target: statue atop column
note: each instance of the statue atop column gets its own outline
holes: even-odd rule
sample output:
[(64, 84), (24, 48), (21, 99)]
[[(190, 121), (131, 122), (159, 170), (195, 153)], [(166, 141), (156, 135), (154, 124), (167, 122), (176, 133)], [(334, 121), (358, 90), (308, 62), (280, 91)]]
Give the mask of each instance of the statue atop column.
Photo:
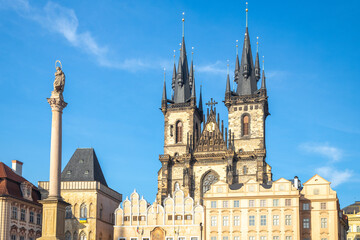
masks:
[[(59, 98), (62, 100), (63, 100), (63, 96), (62, 94), (64, 90), (65, 82), (65, 75), (63, 71), (62, 70), (62, 65), (60, 61), (58, 59), (55, 63), (56, 71), (54, 75), (55, 75), (55, 79), (53, 84), (54, 86), (54, 91), (53, 89), (51, 98)], [(59, 61), (60, 65), (61, 66), (56, 66), (56, 65)]]

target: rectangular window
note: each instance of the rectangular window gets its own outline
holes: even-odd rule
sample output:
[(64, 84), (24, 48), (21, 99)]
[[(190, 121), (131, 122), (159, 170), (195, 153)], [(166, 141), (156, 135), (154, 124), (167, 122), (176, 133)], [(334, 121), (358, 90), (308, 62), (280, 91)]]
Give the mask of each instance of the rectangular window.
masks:
[(146, 217), (145, 216), (141, 216), (140, 219), (141, 221), (145, 221), (146, 219)]
[(309, 204), (310, 203), (303, 203), (303, 210), (309, 210), (310, 209)]
[(235, 200), (234, 203), (234, 208), (238, 208), (239, 206), (239, 200)]
[(228, 201), (223, 201), (223, 208), (228, 208)]
[(308, 218), (304, 218), (303, 221), (303, 228), (305, 229), (309, 229), (310, 227), (310, 219)]
[(183, 237), (178, 237), (178, 240), (185, 240), (187, 238)]
[(17, 219), (17, 207), (12, 207), (12, 219)]
[(261, 235), (260, 240), (266, 240), (266, 236), (262, 236)]
[(211, 240), (216, 240), (217, 239), (216, 236), (211, 236)]
[(255, 216), (249, 216), (249, 226), (255, 226)]
[(177, 220), (182, 220), (182, 215), (176, 215), (175, 218)]
[(172, 220), (172, 215), (168, 215), (168, 220)]
[(191, 237), (191, 239), (189, 240), (198, 240), (198, 237)]
[(326, 210), (326, 203), (321, 203), (321, 210)]
[(229, 218), (228, 216), (223, 216), (223, 226), (228, 226)]
[(40, 225), (41, 225), (41, 214), (37, 214), (37, 224)]
[(151, 240), (148, 238), (142, 238), (142, 240)]
[[(137, 240), (137, 238), (129, 238), (132, 240)], [(81, 237), (80, 236), (80, 238), (81, 238)]]
[(240, 216), (234, 216), (234, 226), (240, 226)]
[(285, 199), (285, 206), (291, 206), (291, 199)]
[(20, 240), (25, 240), (25, 237), (24, 236), (20, 236)]
[(280, 240), (280, 237), (278, 236), (273, 236), (273, 240)]
[(240, 240), (240, 237), (239, 236), (235, 236), (234, 239), (235, 240)]
[(321, 218), (321, 228), (327, 228), (327, 218)]
[(138, 217), (137, 216), (133, 216), (133, 221), (137, 221)]
[(275, 226), (279, 226), (279, 215), (273, 215), (273, 225)]
[(217, 226), (217, 216), (211, 216), (211, 226)]
[(30, 211), (29, 220), (30, 223), (34, 223), (34, 212)]
[(292, 236), (286, 236), (286, 238), (284, 239), (288, 240), (292, 240)]
[(166, 240), (173, 240), (173, 237), (166, 237)]
[(128, 216), (124, 216), (124, 221), (130, 221), (130, 217)]
[(11, 235), (11, 240), (16, 240), (16, 235)]
[(25, 209), (21, 209), (21, 213), (20, 218), (21, 221), (25, 221), (26, 216), (26, 212)]
[(292, 223), (291, 215), (285, 215), (285, 225), (290, 226)]
[(211, 208), (216, 208), (217, 206), (216, 205), (216, 201), (211, 201)]
[(192, 215), (186, 215), (186, 220), (191, 220), (192, 219)]
[(279, 205), (279, 199), (273, 199), (273, 207), (278, 207)]
[(327, 240), (327, 238), (321, 238), (321, 240)]
[(255, 200), (249, 200), (249, 207), (255, 207)]
[(260, 207), (266, 207), (266, 200), (260, 200)]
[(266, 226), (266, 215), (261, 215), (260, 218), (261, 222), (260, 220), (260, 225), (262, 226)]
[(249, 240), (255, 240), (255, 236), (251, 236), (250, 235)]
[(223, 240), (228, 240), (228, 238), (229, 237), (225, 236), (224, 235)]

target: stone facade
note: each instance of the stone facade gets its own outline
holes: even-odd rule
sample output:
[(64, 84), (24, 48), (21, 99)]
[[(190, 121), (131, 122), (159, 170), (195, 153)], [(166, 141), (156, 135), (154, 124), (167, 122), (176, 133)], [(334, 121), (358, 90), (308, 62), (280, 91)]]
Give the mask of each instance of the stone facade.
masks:
[(200, 205), (195, 203), (192, 197), (186, 196), (177, 184), (175, 191), (172, 196), (165, 198), (163, 205), (155, 202), (151, 205), (145, 200), (135, 191), (131, 194), (130, 199), (127, 198), (115, 212), (115, 216), (116, 220), (114, 228), (114, 240), (180, 240), (188, 239), (189, 240), (197, 240), (206, 239), (203, 231), (204, 217), (204, 208)]
[(231, 239), (238, 240), (242, 239), (279, 240), (308, 240), (313, 239), (330, 240), (345, 239), (346, 222), (343, 221), (336, 192), (330, 188), (330, 183), (319, 176), (317, 174), (305, 183), (303, 189), (298, 189), (299, 185), (295, 186), (293, 182), (282, 178), (272, 183), (272, 185), (263, 185), (258, 182), (251, 180), (242, 185), (238, 185), (237, 189), (231, 188), (225, 182), (220, 181), (212, 185), (210, 190), (204, 195), (204, 203), (206, 211), (206, 235), (209, 240)]
[[(69, 182), (61, 181), (61, 195), (64, 200), (72, 206), (66, 207), (65, 218), (65, 240), (77, 239), (86, 240), (93, 240), (97, 239), (108, 240), (113, 238), (114, 211), (119, 205), (121, 201), (121, 194), (120, 194), (96, 181), (73, 181)], [(39, 188), (41, 189), (43, 197), (46, 198), (48, 192), (49, 184), (48, 182), (39, 182)]]

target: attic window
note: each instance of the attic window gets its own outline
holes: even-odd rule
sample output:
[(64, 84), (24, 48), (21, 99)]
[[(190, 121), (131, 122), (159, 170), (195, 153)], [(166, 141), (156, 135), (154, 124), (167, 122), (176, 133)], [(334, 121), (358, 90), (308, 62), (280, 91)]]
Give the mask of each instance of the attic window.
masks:
[(67, 174), (70, 175), (71, 173), (70, 169), (68, 172), (67, 170)]
[(81, 159), (80, 158), (79, 163), (84, 163), (84, 161), (85, 160)]
[(90, 173), (89, 172), (87, 169), (84, 174), (86, 175)]

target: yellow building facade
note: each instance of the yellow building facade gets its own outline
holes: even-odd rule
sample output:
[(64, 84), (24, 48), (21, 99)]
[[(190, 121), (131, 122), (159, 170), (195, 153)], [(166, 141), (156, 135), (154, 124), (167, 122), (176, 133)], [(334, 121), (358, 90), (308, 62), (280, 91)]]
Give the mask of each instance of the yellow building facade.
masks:
[(343, 211), (346, 215), (348, 219), (349, 227), (347, 234), (347, 240), (360, 240), (360, 201), (356, 201), (356, 202), (344, 208)]

